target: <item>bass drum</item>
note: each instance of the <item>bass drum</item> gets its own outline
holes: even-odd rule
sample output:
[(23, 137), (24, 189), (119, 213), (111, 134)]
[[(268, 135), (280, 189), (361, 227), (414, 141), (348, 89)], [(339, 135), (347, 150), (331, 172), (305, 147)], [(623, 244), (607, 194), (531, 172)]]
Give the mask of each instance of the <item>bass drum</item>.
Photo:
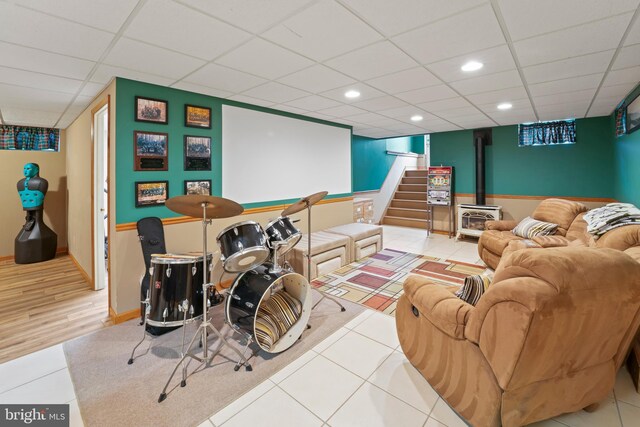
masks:
[[(177, 327), (183, 325), (184, 313), (179, 307), (184, 303), (187, 307), (186, 320), (188, 324), (203, 315), (203, 259), (202, 255), (194, 255), (162, 254), (160, 255), (152, 255), (151, 260), (152, 270), (149, 291), (149, 299), (150, 303), (147, 324), (156, 327)], [(207, 261), (207, 272), (211, 269), (212, 254), (208, 254)]]
[(216, 239), (221, 250), (223, 266), (224, 270), (232, 273), (245, 272), (263, 263), (269, 256), (269, 250), (267, 246), (266, 236), (260, 224), (254, 221), (246, 221), (234, 224), (222, 230), (219, 234)]
[[(249, 334), (262, 350), (268, 353), (279, 353), (287, 349), (294, 344), (306, 328), (311, 311), (312, 299), (310, 285), (302, 275), (290, 272), (269, 273), (272, 263), (266, 263), (238, 276), (231, 287), (225, 306), (226, 321), (235, 329)], [(275, 315), (272, 321), (266, 320), (262, 315), (271, 313), (274, 307), (283, 310), (280, 317)], [(265, 324), (272, 325), (275, 331), (268, 331), (269, 336), (265, 337)], [(299, 314), (295, 315), (291, 312), (298, 310)], [(287, 292), (283, 299), (282, 291)], [(274, 340), (272, 332), (277, 335)], [(296, 308), (290, 310), (295, 303)], [(269, 341), (266, 345), (265, 338)]]

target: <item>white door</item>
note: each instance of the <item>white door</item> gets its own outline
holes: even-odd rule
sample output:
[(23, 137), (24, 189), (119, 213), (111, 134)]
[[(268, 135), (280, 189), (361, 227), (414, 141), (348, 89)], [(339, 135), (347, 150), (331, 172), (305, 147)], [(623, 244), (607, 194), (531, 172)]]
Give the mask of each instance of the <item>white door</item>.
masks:
[(108, 127), (108, 106), (106, 105), (94, 114), (94, 160), (94, 175), (93, 179), (94, 185), (93, 191), (94, 197), (94, 204), (93, 208), (94, 216), (94, 262), (95, 270), (94, 274), (95, 288), (97, 290), (103, 289), (108, 285), (107, 256), (107, 250), (106, 246), (108, 229), (107, 226), (107, 215), (108, 211), (107, 204), (107, 149)]

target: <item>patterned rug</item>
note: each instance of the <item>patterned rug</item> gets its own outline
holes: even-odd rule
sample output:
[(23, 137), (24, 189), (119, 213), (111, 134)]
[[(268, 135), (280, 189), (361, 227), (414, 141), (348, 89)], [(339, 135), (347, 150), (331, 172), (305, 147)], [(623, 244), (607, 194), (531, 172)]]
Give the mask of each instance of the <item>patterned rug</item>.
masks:
[(358, 303), (394, 316), (397, 301), (403, 292), (402, 284), (409, 274), (416, 274), (425, 276), (437, 283), (448, 285), (462, 285), (465, 277), (482, 273), (487, 269), (483, 266), (421, 255), (386, 248), (371, 256), (350, 264), (331, 273), (320, 277), (312, 281), (312, 285), (327, 294)]

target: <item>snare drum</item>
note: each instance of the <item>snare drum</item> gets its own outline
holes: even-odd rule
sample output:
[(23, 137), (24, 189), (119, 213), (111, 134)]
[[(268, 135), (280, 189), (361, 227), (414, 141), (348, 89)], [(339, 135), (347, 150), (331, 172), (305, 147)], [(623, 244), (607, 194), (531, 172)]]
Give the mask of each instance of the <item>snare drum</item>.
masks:
[[(182, 326), (185, 315), (181, 308), (183, 304), (186, 308), (186, 322), (190, 323), (203, 315), (203, 255), (157, 254), (151, 257), (151, 283), (149, 289), (149, 312), (147, 320), (148, 325), (159, 327), (171, 327)], [(207, 261), (207, 273), (210, 269), (212, 254), (208, 254)]]
[(267, 245), (266, 236), (260, 224), (254, 221), (244, 221), (230, 226), (221, 231), (217, 237), (217, 241), (222, 253), (222, 260), (224, 271), (235, 273), (248, 271), (264, 262), (269, 256), (269, 249)]
[(277, 248), (277, 255), (282, 256), (293, 248), (299, 241), (302, 237), (301, 233), (293, 224), (289, 217), (280, 217), (268, 223), (265, 230), (269, 238), (269, 242), (272, 248)]
[(226, 321), (235, 329), (249, 334), (259, 346), (263, 350), (269, 353), (278, 353), (284, 351), (296, 342), (306, 328), (310, 314), (312, 301), (311, 289), (306, 279), (302, 275), (291, 272), (281, 272), (273, 273), (269, 272), (272, 264), (266, 263), (238, 276), (230, 289), (230, 293), (226, 300), (225, 309)]

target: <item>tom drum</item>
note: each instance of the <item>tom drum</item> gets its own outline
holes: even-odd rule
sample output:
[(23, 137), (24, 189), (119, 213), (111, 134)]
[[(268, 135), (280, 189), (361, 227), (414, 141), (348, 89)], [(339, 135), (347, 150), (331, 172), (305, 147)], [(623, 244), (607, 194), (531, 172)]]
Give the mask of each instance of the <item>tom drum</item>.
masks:
[(260, 224), (254, 221), (244, 221), (230, 226), (221, 231), (217, 237), (217, 241), (221, 250), (223, 267), (225, 271), (235, 273), (248, 271), (264, 262), (269, 256), (269, 249), (267, 245), (266, 235)]
[(302, 237), (301, 233), (293, 224), (290, 218), (285, 216), (286, 217), (280, 217), (268, 223), (265, 230), (269, 238), (269, 242), (272, 248), (277, 248), (277, 252), (279, 256), (283, 255), (292, 249), (299, 241)]

